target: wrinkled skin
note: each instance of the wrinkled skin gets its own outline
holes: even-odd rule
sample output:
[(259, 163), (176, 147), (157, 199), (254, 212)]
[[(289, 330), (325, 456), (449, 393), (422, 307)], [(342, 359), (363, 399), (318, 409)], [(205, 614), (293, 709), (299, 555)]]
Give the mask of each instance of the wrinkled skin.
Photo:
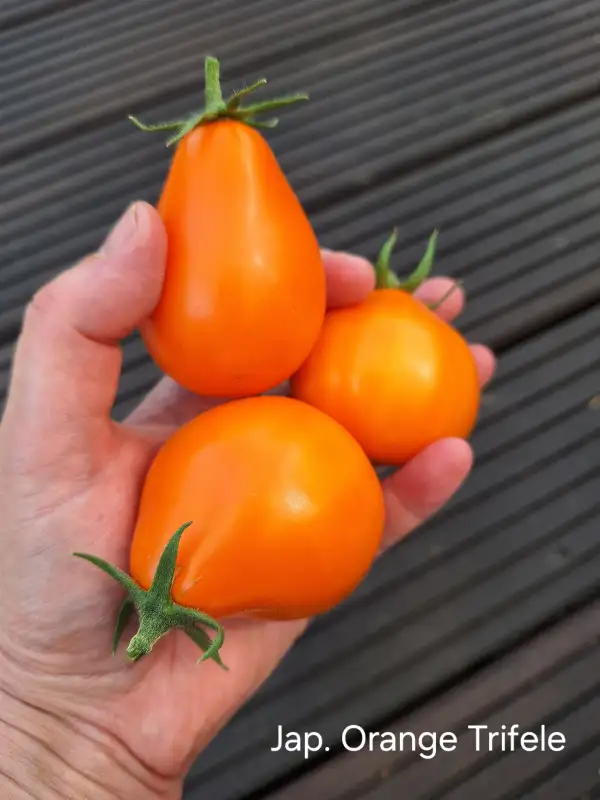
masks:
[[(135, 665), (110, 652), (115, 616), (123, 594), (117, 585), (89, 564), (72, 558), (72, 550), (91, 552), (126, 569), (140, 488), (156, 447), (179, 425), (208, 407), (209, 402), (185, 392), (165, 378), (122, 425), (110, 418), (121, 366), (119, 341), (149, 316), (158, 301), (164, 273), (166, 238), (160, 218), (152, 207), (139, 203), (121, 220), (99, 253), (89, 257), (41, 289), (28, 308), (16, 353), (10, 392), (0, 430), (0, 506), (2, 510), (3, 551), (0, 570), (0, 731), (9, 730), (14, 754), (19, 730), (32, 720), (38, 738), (44, 739), (94, 787), (111, 780), (122, 782), (104, 795), (100, 789), (79, 791), (76, 797), (180, 797), (181, 782), (191, 761), (273, 669), (308, 623), (244, 621), (229, 624), (222, 656), (231, 671), (225, 672), (212, 662), (197, 666), (198, 648), (183, 635), (174, 632), (160, 641), (152, 654)], [(387, 514), (385, 546), (395, 543), (442, 506), (461, 485), (471, 466), (471, 451), (466, 441), (453, 439), (437, 442), (384, 482)], [(374, 285), (371, 269), (363, 259), (325, 252), (329, 305), (342, 305), (365, 297)], [(481, 384), (488, 382), (494, 369), (493, 357), (485, 347), (473, 346)], [(464, 299), (457, 290), (437, 312), (448, 321), (458, 315)], [(435, 279), (422, 286), (420, 296), (436, 300), (448, 290), (447, 279)], [(29, 746), (27, 736), (19, 746), (21, 761)]]

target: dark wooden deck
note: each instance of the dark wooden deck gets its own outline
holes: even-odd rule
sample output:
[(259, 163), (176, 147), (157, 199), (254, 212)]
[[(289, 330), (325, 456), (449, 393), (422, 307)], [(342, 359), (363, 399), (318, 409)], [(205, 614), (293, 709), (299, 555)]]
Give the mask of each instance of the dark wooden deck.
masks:
[[(170, 154), (154, 138), (141, 135), (124, 119), (129, 112), (154, 119), (199, 105), (204, 53), (218, 55), (230, 88), (266, 73), (273, 91), (307, 89), (312, 101), (290, 112), (270, 139), (326, 246), (348, 248), (371, 257), (393, 224), (401, 229), (400, 268), (412, 265), (434, 226), (441, 230), (437, 270), (462, 278), (470, 300), (461, 330), (495, 347), (501, 362), (474, 439), (478, 462), (471, 478), (448, 510), (379, 563), (367, 581), (343, 607), (315, 622), (271, 680), (208, 749), (188, 776), (186, 800), (471, 800), (571, 800), (600, 797), (600, 414), (589, 402), (600, 390), (600, 0), (251, 0), (0, 0), (0, 389), (3, 394), (23, 306), (39, 284), (98, 244), (107, 228), (131, 199), (156, 199)], [(352, 723), (374, 730), (465, 731), (468, 724), (504, 724), (536, 729), (543, 723), (568, 737), (564, 752), (477, 753), (470, 741), (431, 760), (397, 753), (346, 753), (340, 746), (341, 730)], [(124, 414), (158, 377), (136, 337), (125, 345), (125, 367), (116, 415)], [(295, 753), (275, 755), (269, 751), (278, 723), (298, 731), (319, 731), (331, 745), (328, 753), (307, 761)]]

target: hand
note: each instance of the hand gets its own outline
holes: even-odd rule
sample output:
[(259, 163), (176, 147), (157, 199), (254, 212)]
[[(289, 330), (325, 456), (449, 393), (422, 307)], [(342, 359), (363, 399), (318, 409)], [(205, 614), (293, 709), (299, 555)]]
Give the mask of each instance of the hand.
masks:
[[(175, 428), (211, 405), (164, 379), (123, 425), (110, 420), (122, 362), (119, 341), (136, 328), (157, 303), (165, 269), (166, 235), (156, 210), (141, 202), (124, 216), (101, 250), (41, 289), (28, 307), (15, 358), (11, 385), (0, 433), (0, 497), (4, 544), (0, 570), (0, 774), (6, 775), (3, 797), (37, 797), (36, 780), (58, 787), (55, 797), (179, 798), (183, 777), (199, 752), (270, 673), (308, 623), (247, 621), (229, 624), (222, 654), (228, 673), (209, 661), (197, 667), (198, 650), (188, 638), (175, 631), (160, 641), (150, 656), (135, 665), (111, 654), (111, 640), (122, 591), (107, 576), (72, 557), (73, 550), (91, 552), (125, 569), (141, 485), (156, 448)], [(385, 481), (387, 512), (385, 546), (391, 545), (440, 508), (460, 486), (471, 466), (471, 447), (462, 440), (439, 441)], [(373, 269), (361, 258), (325, 252), (330, 305), (359, 301), (373, 288)], [(495, 362), (486, 347), (473, 346), (482, 385), (491, 378)], [(436, 301), (448, 291), (448, 279), (433, 279), (418, 292), (427, 301)], [(460, 313), (464, 297), (458, 289), (437, 310), (448, 321)]]

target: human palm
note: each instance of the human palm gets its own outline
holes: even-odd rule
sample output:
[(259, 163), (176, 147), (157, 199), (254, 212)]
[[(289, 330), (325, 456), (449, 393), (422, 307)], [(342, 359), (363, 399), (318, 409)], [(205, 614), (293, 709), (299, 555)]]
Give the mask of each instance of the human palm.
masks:
[[(147, 468), (158, 446), (181, 424), (213, 404), (197, 398), (164, 379), (123, 424), (110, 419), (121, 363), (119, 342), (151, 312), (161, 291), (166, 247), (164, 230), (155, 209), (140, 203), (121, 222), (98, 255), (92, 256), (42, 289), (28, 309), (15, 360), (10, 391), (0, 431), (0, 496), (5, 555), (0, 563), (0, 690), (53, 716), (74, 719), (82, 729), (105, 732), (162, 785), (160, 797), (174, 797), (191, 761), (267, 676), (306, 626), (306, 622), (233, 621), (225, 624), (226, 640), (221, 653), (229, 671), (210, 661), (198, 666), (199, 649), (183, 634), (175, 630), (159, 641), (150, 655), (132, 665), (121, 650), (113, 658), (110, 647), (123, 591), (102, 572), (72, 557), (73, 550), (92, 553), (125, 569), (140, 491)], [(385, 546), (402, 537), (443, 504), (461, 484), (471, 465), (471, 449), (461, 440), (446, 440), (433, 445), (385, 482), (387, 513)], [(372, 287), (372, 271), (367, 263), (354, 257), (325, 253), (330, 304), (339, 304), (360, 300)], [(484, 347), (474, 346), (482, 384), (492, 376), (493, 358)], [(422, 296), (431, 301), (447, 293), (448, 282), (439, 278), (421, 287)], [(437, 312), (449, 320), (460, 311), (463, 297), (457, 290)]]

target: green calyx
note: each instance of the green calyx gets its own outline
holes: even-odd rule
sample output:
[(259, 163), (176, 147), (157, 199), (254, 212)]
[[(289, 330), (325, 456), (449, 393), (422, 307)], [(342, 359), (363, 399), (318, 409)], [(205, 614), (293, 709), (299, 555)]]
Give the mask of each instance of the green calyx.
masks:
[[(134, 662), (151, 652), (157, 641), (173, 629), (182, 629), (204, 652), (198, 663), (210, 658), (226, 669), (220, 658), (219, 651), (224, 641), (224, 632), (222, 627), (215, 619), (199, 611), (173, 603), (171, 593), (180, 541), (184, 531), (193, 523), (189, 522), (180, 527), (170, 539), (161, 556), (152, 584), (148, 590), (144, 590), (128, 575), (113, 565), (95, 556), (78, 552), (73, 554), (91, 563), (109, 575), (125, 589), (127, 594), (118, 615), (113, 640), (113, 653), (116, 653), (119, 642), (133, 612), (137, 612), (139, 625), (127, 648), (127, 656)], [(204, 628), (212, 629), (216, 634), (213, 641)]]
[(382, 247), (375, 265), (376, 281), (376, 289), (399, 289), (412, 293), (429, 277), (434, 261), (438, 236), (438, 232), (434, 231), (430, 237), (426, 251), (420, 262), (413, 272), (404, 280), (399, 279), (390, 267), (390, 258), (398, 237), (396, 228)]
[[(404, 280), (399, 279), (389, 266), (391, 254), (397, 240), (397, 232), (395, 228), (391, 235), (386, 241), (382, 247), (375, 265), (376, 281), (376, 289), (397, 289), (412, 293), (429, 277), (433, 265), (439, 232), (434, 231), (430, 237), (426, 251), (421, 261), (412, 273)], [(424, 304), (432, 311), (436, 311), (461, 285), (461, 281), (454, 281), (448, 290), (434, 303)]]
[(133, 116), (128, 117), (138, 128), (145, 132), (166, 131), (175, 131), (167, 141), (167, 147), (175, 144), (197, 127), (221, 119), (230, 119), (239, 121), (256, 128), (273, 128), (279, 123), (277, 118), (262, 120), (256, 118), (262, 114), (308, 99), (307, 94), (294, 94), (243, 106), (243, 99), (266, 84), (266, 79), (260, 79), (248, 86), (233, 93), (227, 101), (223, 97), (220, 81), (220, 64), (216, 58), (208, 56), (205, 60), (205, 105), (203, 110), (194, 114), (185, 120), (146, 125)]

